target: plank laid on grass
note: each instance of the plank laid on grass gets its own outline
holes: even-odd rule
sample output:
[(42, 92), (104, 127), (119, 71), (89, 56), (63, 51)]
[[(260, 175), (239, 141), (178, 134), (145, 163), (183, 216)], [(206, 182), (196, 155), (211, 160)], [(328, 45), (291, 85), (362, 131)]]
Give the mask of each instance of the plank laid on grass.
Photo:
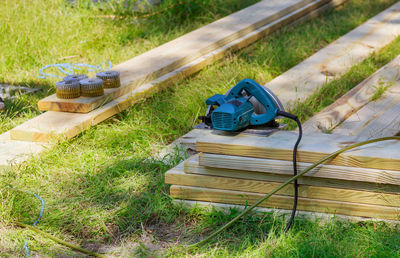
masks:
[[(334, 213), (353, 216), (370, 217), (384, 219), (395, 220), (399, 219), (400, 213), (400, 208), (377, 205), (354, 203), (325, 200), (315, 199), (300, 197), (298, 200), (298, 204), (297, 209), (300, 210), (318, 212)], [(187, 200), (204, 201), (222, 203), (248, 205), (252, 204), (262, 197), (264, 196), (264, 194), (227, 190), (172, 185), (170, 189), (170, 196)], [(293, 205), (293, 197), (278, 195), (273, 195), (266, 201), (260, 204), (261, 207), (265, 207), (286, 209), (290, 209)]]
[(62, 100), (53, 95), (41, 100), (38, 104), (40, 110), (53, 111), (76, 112), (86, 113), (112, 100), (128, 93), (134, 89), (139, 85), (145, 83), (174, 70), (239, 38), (259, 28), (275, 21), (303, 7), (308, 4), (313, 3), (314, 9), (328, 2), (330, 0), (265, 0), (244, 9), (171, 41), (114, 67), (113, 70), (120, 72), (122, 86), (119, 88), (106, 90), (104, 95), (96, 98), (80, 98), (68, 100)]
[[(295, 216), (298, 218), (314, 220), (318, 219), (319, 222), (327, 222), (333, 219), (348, 222), (375, 221), (383, 221), (392, 225), (400, 225), (400, 221), (379, 219), (373, 218), (369, 218), (356, 216), (352, 216), (336, 214), (331, 214), (319, 212), (297, 211)], [(194, 201), (178, 199), (174, 199), (173, 203), (181, 207), (182, 205), (188, 208), (210, 208), (218, 210), (225, 213), (230, 214), (232, 209), (241, 211), (248, 207), (248, 205), (228, 204), (211, 202), (201, 201)], [(254, 207), (252, 214), (257, 215), (263, 216), (268, 213), (276, 215), (281, 216), (291, 215), (292, 210), (286, 209), (274, 209), (262, 207)]]
[(265, 85), (274, 92), (286, 107), (290, 106), (293, 102), (304, 100), (316, 91), (315, 90), (324, 84), (347, 72), (353, 66), (361, 62), (371, 54), (387, 45), (397, 37), (400, 33), (400, 24), (397, 22), (400, 18), (400, 3), (396, 3), (391, 7), (366, 22), (318, 52), (309, 58), (273, 80)]
[[(314, 116), (303, 124), (303, 130), (308, 133), (313, 132), (323, 132), (332, 130), (358, 110), (368, 103), (381, 87), (389, 87), (388, 91), (392, 91), (392, 88), (398, 88), (400, 85), (399, 78), (400, 80), (400, 56), (397, 56), (396, 58), (369, 77), (336, 101)], [(361, 122), (362, 118), (358, 118), (354, 117), (357, 120)], [(376, 108), (372, 108), (372, 110), (376, 110)], [(334, 133), (338, 133), (336, 129)]]
[(389, 136), (393, 136), (400, 132), (400, 83), (396, 82), (396, 85), (389, 88), (375, 101), (370, 102), (358, 111), (352, 115), (336, 128), (332, 131), (336, 134), (345, 135), (354, 135), (360, 138), (367, 139)]
[(222, 47), (217, 49), (206, 55), (201, 57), (182, 67), (162, 76), (151, 82), (137, 88), (128, 94), (124, 95), (89, 113), (84, 114), (49, 111), (11, 130), (11, 137), (16, 140), (35, 141), (46, 142), (54, 138), (72, 138), (89, 127), (98, 123), (120, 112), (142, 99), (158, 91), (168, 84), (201, 70), (205, 66), (224, 56), (227, 52), (237, 50), (249, 44), (280, 27), (290, 22), (294, 18), (301, 17), (305, 19), (343, 2), (343, 0), (334, 0), (308, 14), (313, 3), (305, 6), (279, 19), (272, 23), (262, 27)]
[[(292, 161), (277, 160), (256, 158), (237, 156), (222, 155), (205, 153), (200, 153), (199, 158), (199, 165), (210, 167), (231, 169), (278, 174), (293, 175), (293, 165)], [(308, 172), (306, 175), (310, 177), (314, 177), (353, 181), (367, 182), (381, 184), (385, 184), (400, 185), (400, 171), (374, 169), (328, 165), (321, 165), (316, 168)], [(301, 171), (313, 164), (310, 163), (297, 162), (298, 171)]]
[(47, 144), (38, 143), (34, 142), (16, 141), (10, 139), (10, 135), (7, 131), (6, 133), (0, 134), (0, 170), (2, 169), (9, 168), (22, 162), (43, 151), (47, 148)]
[[(242, 134), (240, 133), (235, 135), (223, 132), (210, 131), (209, 136), (198, 140), (196, 144), (196, 151), (202, 152), (227, 155), (242, 156), (282, 160), (292, 160), (293, 146), (297, 139), (298, 135), (296, 132), (281, 131), (267, 137), (261, 137), (256, 135)], [(396, 150), (400, 149), (400, 142), (395, 139), (390, 141), (376, 143), (343, 153), (326, 163), (327, 164), (343, 166), (395, 170), (400, 170), (400, 152)], [(313, 163), (342, 148), (349, 145), (355, 141), (355, 137), (315, 133), (303, 135), (302, 141), (298, 149), (298, 162), (309, 162)]]
[[(167, 184), (198, 187), (249, 192), (256, 193), (268, 193), (278, 187), (282, 183), (268, 181), (252, 180), (215, 176), (209, 176), (184, 173), (183, 163), (182, 164), (168, 171), (165, 175), (165, 181)], [(400, 207), (400, 195), (396, 194), (380, 193), (356, 190), (345, 189), (316, 186), (298, 185), (299, 197), (327, 200), (350, 202), (368, 204), (388, 206), (396, 207)], [(293, 196), (293, 185), (289, 185), (277, 193), (278, 195)]]
[[(243, 179), (277, 182), (285, 182), (293, 175), (285, 174), (258, 172), (247, 170), (243, 170), (220, 168), (208, 167), (199, 165), (198, 155), (194, 155), (184, 162), (184, 172), (188, 174), (193, 174), (211, 176), (225, 177)], [(392, 193), (400, 193), (400, 187), (397, 185), (381, 184), (368, 182), (343, 180), (311, 176), (306, 174), (306, 175), (298, 179), (299, 184), (315, 186), (332, 187), (330, 188), (352, 189), (376, 192), (381, 193), (381, 192)]]

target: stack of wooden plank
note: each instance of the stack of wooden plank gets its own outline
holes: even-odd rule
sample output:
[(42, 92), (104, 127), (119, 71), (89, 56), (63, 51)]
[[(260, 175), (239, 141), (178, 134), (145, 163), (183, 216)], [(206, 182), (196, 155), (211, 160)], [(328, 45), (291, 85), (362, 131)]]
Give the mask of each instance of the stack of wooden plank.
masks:
[[(249, 205), (291, 177), (293, 173), (292, 156), (292, 149), (298, 133), (281, 131), (269, 136), (263, 136), (244, 133), (236, 134), (207, 130), (191, 134), (197, 135), (195, 148), (199, 153), (165, 174), (166, 183), (172, 184), (170, 193), (173, 197), (190, 202), (205, 202), (214, 204)], [(341, 215), (392, 220), (399, 220), (400, 211), (400, 142), (390, 141), (375, 144), (344, 153), (311, 171), (300, 179), (298, 210), (312, 212), (341, 214)], [(398, 76), (400, 67), (400, 55), (380, 69), (331, 105), (304, 123), (305, 134), (298, 150), (298, 171), (302, 170), (327, 155), (352, 143), (372, 138), (396, 135), (400, 130), (399, 101), (400, 77)], [(293, 185), (285, 188), (260, 206), (288, 210), (293, 206)], [(334, 134), (323, 134), (329, 130)], [(376, 94), (384, 89), (383, 94)]]
[[(179, 199), (239, 205), (250, 205), (293, 175), (292, 160), (292, 149), (297, 136), (295, 132), (279, 132), (267, 137), (242, 133), (237, 135), (224, 134), (209, 131), (207, 135), (197, 141), (196, 149), (201, 153), (194, 156), (167, 172), (165, 176), (166, 183), (172, 184), (170, 191), (171, 196)], [(393, 151), (400, 148), (400, 142), (390, 141), (344, 153), (311, 171), (299, 180), (299, 195), (298, 210), (305, 211), (340, 214), (352, 216), (392, 220), (398, 220), (400, 213), (400, 152)], [(323, 134), (305, 134), (298, 152), (298, 169), (302, 170), (326, 155), (354, 142), (354, 137)], [(287, 186), (260, 206), (288, 210), (293, 206), (293, 186)]]
[[(186, 203), (207, 203), (215, 206), (238, 205), (249, 205), (274, 189), (293, 175), (292, 152), (297, 136), (297, 132), (280, 131), (269, 136), (263, 136), (245, 133), (233, 134), (209, 130), (190, 132), (188, 142), (197, 144), (194, 149), (199, 153), (166, 173), (165, 179), (171, 186), (171, 196), (182, 200)], [(342, 154), (309, 172), (300, 179), (298, 211), (338, 214), (349, 216), (390, 220), (400, 220), (400, 141), (388, 141), (366, 146)], [(339, 99), (303, 124), (305, 134), (298, 150), (298, 171), (303, 170), (320, 159), (350, 144), (373, 138), (398, 135), (400, 131), (400, 75), (400, 56), (398, 56)], [(288, 210), (293, 206), (293, 185), (285, 188), (260, 206)], [(278, 91), (278, 96), (287, 103), (287, 96)]]

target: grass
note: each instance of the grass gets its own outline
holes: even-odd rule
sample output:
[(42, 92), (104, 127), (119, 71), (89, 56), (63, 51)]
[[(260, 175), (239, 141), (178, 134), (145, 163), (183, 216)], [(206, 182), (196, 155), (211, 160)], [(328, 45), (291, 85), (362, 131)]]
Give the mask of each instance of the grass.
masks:
[[(39, 228), (59, 237), (90, 249), (120, 256), (185, 256), (196, 255), (205, 257), (234, 256), (258, 257), (263, 256), (324, 256), (329, 257), (358, 256), (400, 257), (400, 231), (398, 227), (375, 222), (353, 223), (333, 219), (326, 222), (296, 219), (292, 230), (286, 235), (280, 234), (285, 224), (282, 218), (269, 214), (262, 216), (247, 216), (209, 245), (190, 252), (183, 247), (187, 243), (194, 242), (234, 217), (238, 211), (232, 210), (225, 214), (215, 210), (189, 209), (173, 205), (163, 178), (165, 172), (183, 159), (179, 151), (164, 159), (151, 158), (159, 149), (190, 130), (196, 122), (196, 117), (205, 112), (204, 99), (216, 93), (223, 93), (241, 79), (248, 77), (264, 84), (395, 2), (387, 0), (373, 1), (361, 1), (351, 0), (344, 7), (294, 27), (288, 27), (209, 67), (190, 78), (181, 81), (166, 90), (83, 133), (71, 141), (65, 141), (45, 152), (41, 156), (13, 169), (0, 172), (0, 253), (4, 256), (22, 256), (24, 242), (27, 237), (32, 253), (44, 256), (72, 256), (71, 251), (29, 231), (12, 226), (14, 220), (32, 223), (39, 213), (40, 203), (33, 196), (6, 188), (7, 185), (37, 193), (46, 201), (46, 209)], [(229, 4), (213, 5), (210, 12), (203, 10), (196, 16), (179, 19), (167, 32), (168, 24), (160, 23), (160, 28), (148, 31), (153, 22), (169, 18), (156, 17), (147, 24), (130, 25), (129, 13), (114, 12), (118, 15), (126, 15), (120, 20), (99, 19), (95, 22), (87, 17), (99, 14), (111, 14), (112, 10), (79, 5), (72, 7), (61, 1), (49, 3), (38, 0), (36, 6), (28, 8), (27, 2), (6, 1), (6, 9), (0, 9), (0, 19), (8, 22), (6, 26), (2, 23), (0, 33), (7, 36), (0, 39), (6, 50), (1, 49), (0, 81), (33, 85), (41, 84), (51, 90), (51, 80), (44, 82), (36, 79), (37, 69), (48, 63), (54, 63), (56, 58), (78, 53), (80, 57), (68, 61), (95, 63), (110, 59), (115, 63), (168, 40), (194, 28), (243, 6), (245, 1), (235, 0), (231, 10)], [(331, 82), (304, 103), (298, 103), (293, 109), (304, 120), (331, 102), (400, 53), (400, 41), (396, 40), (388, 47), (372, 56), (338, 80)], [(2, 114), (1, 130), (5, 130), (37, 113), (34, 103), (40, 95), (27, 96), (18, 102), (6, 103), (12, 112)], [(146, 36), (134, 36), (123, 44), (118, 36), (142, 28)], [(62, 29), (72, 41), (51, 37)], [(89, 43), (80, 43), (79, 35), (85, 34)], [(116, 37), (105, 37), (102, 32), (112, 33)], [(37, 17), (34, 23), (28, 23), (30, 17)], [(10, 45), (12, 39), (23, 44)], [(21, 19), (11, 19), (12, 15)]]

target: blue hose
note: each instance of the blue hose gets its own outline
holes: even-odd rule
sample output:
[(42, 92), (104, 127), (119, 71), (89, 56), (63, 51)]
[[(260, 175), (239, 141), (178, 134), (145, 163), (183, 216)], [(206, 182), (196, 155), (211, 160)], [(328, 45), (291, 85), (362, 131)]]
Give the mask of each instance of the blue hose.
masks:
[[(112, 65), (111, 61), (107, 61), (97, 65), (93, 65), (81, 63), (75, 63), (69, 64), (71, 63), (50, 64), (43, 67), (39, 70), (40, 75), (37, 77), (42, 79), (46, 79), (50, 77), (62, 78), (64, 76), (62, 76), (55, 74), (45, 73), (44, 70), (45, 70), (52, 67), (57, 67), (59, 71), (63, 74), (68, 75), (74, 75), (76, 70), (81, 70), (82, 67), (87, 68), (89, 72), (99, 71), (110, 70), (112, 66)], [(102, 67), (107, 65), (108, 63), (108, 68), (102, 68)]]
[[(13, 187), (11, 187), (7, 186), (7, 187), (16, 191), (23, 192), (31, 194), (38, 199), (39, 199), (42, 205), (41, 208), (38, 218), (36, 220), (33, 224), (34, 228), (37, 224), (41, 219), (43, 215), (45, 207), (45, 201), (38, 195), (27, 190), (20, 190)], [(28, 245), (27, 240), (25, 240), (24, 247), (26, 254), (27, 257), (30, 257), (30, 254)]]

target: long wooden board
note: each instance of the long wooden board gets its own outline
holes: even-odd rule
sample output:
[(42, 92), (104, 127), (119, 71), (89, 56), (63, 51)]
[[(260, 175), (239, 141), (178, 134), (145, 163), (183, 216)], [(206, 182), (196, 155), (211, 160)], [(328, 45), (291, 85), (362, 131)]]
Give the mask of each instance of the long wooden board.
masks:
[[(297, 139), (298, 135), (296, 132), (281, 131), (267, 137), (247, 134), (232, 134), (224, 132), (210, 131), (208, 136), (198, 140), (196, 144), (196, 151), (202, 152), (227, 155), (242, 156), (282, 160), (292, 160), (293, 146)], [(394, 170), (400, 170), (400, 152), (396, 151), (400, 148), (400, 142), (395, 139), (390, 141), (376, 143), (343, 153), (325, 164), (344, 166)], [(313, 163), (342, 148), (349, 145), (355, 141), (355, 137), (316, 133), (304, 135), (298, 149), (298, 162), (309, 162)]]
[[(292, 175), (286, 174), (258, 172), (247, 170), (242, 170), (222, 168), (218, 168), (203, 166), (199, 165), (199, 159), (197, 154), (184, 161), (184, 172), (188, 174), (192, 174), (223, 177), (243, 179), (276, 182), (284, 182), (293, 176)], [(311, 176), (313, 175), (306, 175), (298, 179), (299, 184), (305, 185), (327, 187), (345, 189), (361, 190), (381, 193), (385, 192), (388, 193), (400, 193), (400, 188), (398, 185), (382, 184), (360, 181), (360, 179), (354, 181)]]
[[(96, 98), (87, 98), (83, 97), (69, 100), (58, 99), (56, 95), (52, 95), (38, 102), (39, 110), (54, 111), (75, 112), (86, 113), (110, 101), (128, 93), (141, 84), (145, 83), (172, 71), (237, 39), (256, 30), (261, 27), (274, 22), (292, 13), (296, 14), (298, 9), (302, 8), (308, 5), (309, 12), (330, 1), (328, 0), (265, 0), (251, 6), (189, 33), (116, 66), (112, 69), (121, 72), (121, 87), (114, 89), (107, 89), (104, 95)], [(297, 15), (291, 15), (291, 20), (298, 18)]]
[(167, 85), (175, 81), (188, 76), (202, 69), (203, 67), (212, 63), (216, 60), (223, 57), (226, 53), (240, 49), (284, 25), (292, 20), (293, 16), (299, 17), (303, 14), (302, 19), (315, 16), (317, 14), (342, 3), (345, 0), (334, 0), (312, 12), (308, 13), (311, 6), (307, 5), (279, 19), (274, 22), (259, 28), (252, 32), (191, 62), (179, 68), (135, 89), (128, 94), (122, 96), (87, 114), (60, 112), (49, 111), (11, 130), (11, 138), (17, 140), (45, 142), (60, 138), (71, 138), (90, 127), (122, 111), (128, 107), (160, 90)]
[(11, 140), (9, 132), (5, 132), (7, 133), (0, 134), (0, 170), (12, 167), (15, 165), (17, 165), (47, 149), (48, 145), (40, 143), (33, 142), (17, 141)]
[(391, 7), (345, 35), (332, 43), (312, 56), (283, 74), (269, 82), (266, 86), (274, 92), (285, 106), (287, 109), (295, 102), (304, 100), (314, 93), (316, 89), (344, 74), (353, 66), (361, 62), (371, 54), (387, 45), (397, 37), (400, 33), (400, 24), (397, 22), (400, 18), (400, 3), (396, 3)]
[[(315, 199), (300, 197), (298, 200), (298, 210), (318, 212), (334, 213), (352, 216), (370, 217), (393, 220), (398, 220), (400, 215), (400, 208), (391, 207), (376, 205), (353, 203)], [(214, 189), (206, 188), (172, 185), (170, 189), (170, 196), (187, 200), (203, 201), (233, 204), (250, 205), (265, 195), (262, 194), (238, 191)], [(273, 195), (266, 201), (260, 204), (261, 207), (265, 207), (286, 209), (290, 209), (293, 204), (293, 197), (278, 195)]]
[[(255, 158), (247, 157), (223, 155), (204, 153), (200, 153), (199, 158), (199, 165), (209, 167), (232, 169), (244, 171), (249, 171), (269, 173), (291, 175), (293, 174), (293, 163), (289, 161)], [(327, 165), (322, 165), (308, 172), (306, 175), (310, 177), (314, 177), (363, 182), (367, 182), (379, 184), (387, 184), (398, 185), (400, 188), (400, 171), (372, 169), (364, 168)], [(298, 162), (297, 165), (298, 171), (302, 171), (311, 165), (311, 163)]]
[(400, 83), (397, 81), (395, 86), (390, 87), (384, 94), (375, 101), (371, 101), (358, 111), (353, 114), (337, 127), (336, 127), (332, 133), (344, 135), (354, 135), (360, 138), (367, 139), (389, 136), (393, 136), (400, 132)]
[[(323, 132), (330, 131), (357, 111), (368, 103), (381, 87), (389, 87), (388, 91), (398, 91), (400, 84), (399, 80), (400, 78), (400, 55), (393, 60), (344, 95), (336, 101), (314, 116), (303, 124), (303, 130), (308, 133), (313, 132)], [(355, 120), (362, 121), (362, 119), (359, 114), (354, 116)]]
[[(269, 193), (281, 184), (277, 182), (255, 180), (239, 179), (235, 178), (189, 174), (184, 173), (183, 165), (180, 165), (168, 171), (165, 175), (165, 181), (167, 184), (209, 188), (216, 189), (242, 191), (256, 193)], [(397, 207), (400, 207), (400, 194), (395, 194), (381, 193), (364, 191), (316, 186), (299, 185), (299, 197), (327, 200), (350, 202), (378, 205)], [(293, 196), (293, 185), (289, 185), (277, 193), (278, 195)]]
[[(391, 225), (400, 225), (400, 221), (371, 218), (356, 216), (352, 216), (337, 214), (331, 214), (319, 212), (297, 211), (296, 214), (296, 218), (308, 219), (313, 221), (317, 221), (321, 223), (328, 222), (332, 220), (332, 219), (349, 222), (372, 221), (383, 221)], [(211, 208), (225, 213), (230, 214), (232, 209), (243, 210), (248, 207), (244, 205), (218, 203), (214, 202), (198, 201), (184, 200), (180, 199), (176, 199), (172, 201), (176, 205), (180, 206), (184, 206), (188, 208)], [(261, 207), (257, 207), (250, 213), (254, 215), (265, 216), (265, 214), (272, 214), (275, 216), (282, 216), (288, 219), (292, 212), (293, 211), (286, 209), (276, 209)]]

